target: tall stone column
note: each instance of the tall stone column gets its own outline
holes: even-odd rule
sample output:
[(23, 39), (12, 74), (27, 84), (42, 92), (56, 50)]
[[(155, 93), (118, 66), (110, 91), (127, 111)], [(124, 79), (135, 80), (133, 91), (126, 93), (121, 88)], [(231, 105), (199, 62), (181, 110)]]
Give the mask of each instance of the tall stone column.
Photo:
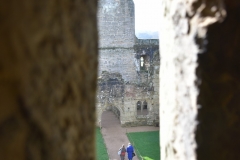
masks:
[(204, 47), (206, 37), (207, 27), (212, 24), (223, 20), (225, 15), (225, 11), (221, 0), (210, 0), (206, 1), (198, 0), (162, 0), (161, 9), (160, 48), (161, 57), (160, 76), (160, 132), (161, 154), (161, 160), (196, 160), (196, 151), (197, 145), (195, 138), (195, 132), (197, 124), (197, 113), (198, 107), (197, 103), (198, 89), (197, 84), (199, 80), (196, 75), (197, 59), (198, 54), (204, 53)]
[(44, 0), (35, 1), (29, 0), (20, 1), (14, 0), (1, 0), (0, 3), (0, 116), (0, 159), (7, 160), (91, 160), (95, 159), (95, 131), (95, 96), (97, 72), (97, 52), (98, 48), (97, 43), (97, 23), (96, 18), (97, 4), (97, 0), (79, 0), (75, 1), (63, 0), (54, 1)]

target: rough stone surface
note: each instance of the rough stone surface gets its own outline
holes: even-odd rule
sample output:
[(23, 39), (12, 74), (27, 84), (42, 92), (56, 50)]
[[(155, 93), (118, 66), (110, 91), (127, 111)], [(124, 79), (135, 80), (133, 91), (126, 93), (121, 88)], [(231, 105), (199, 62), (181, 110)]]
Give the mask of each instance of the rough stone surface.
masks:
[[(160, 59), (159, 54), (159, 44), (158, 40), (140, 40), (135, 37), (134, 18), (134, 4), (132, 0), (100, 0), (99, 3), (98, 19), (99, 33), (99, 68), (98, 73), (99, 77), (98, 79), (97, 110), (97, 115), (98, 119), (97, 124), (101, 124), (101, 115), (104, 110), (111, 110), (119, 117), (122, 126), (156, 125), (159, 121), (159, 77), (158, 79), (159, 71), (159, 63)], [(137, 103), (139, 102), (146, 105), (140, 105), (139, 110), (137, 110)], [(141, 67), (141, 56), (145, 64)]]
[(95, 133), (95, 94), (97, 74), (97, 23), (96, 19), (97, 1), (91, 0), (86, 0), (70, 1), (66, 0), (54, 1), (43, 0), (39, 1), (33, 1), (27, 0), (23, 1), (3, 0), (0, 4), (0, 46), (1, 50), (0, 61), (0, 159), (9, 160), (71, 160), (84, 159), (86, 160), (95, 159), (94, 151), (95, 145), (94, 141)]
[(206, 1), (198, 0), (163, 0), (161, 6), (161, 15), (160, 44), (161, 60), (160, 75), (161, 79), (160, 84), (160, 116), (161, 120), (160, 124), (161, 128), (161, 136), (160, 140), (161, 146), (161, 160), (193, 160), (197, 158), (195, 152), (197, 145), (195, 139), (195, 131), (197, 123), (196, 119), (197, 113), (197, 100), (198, 90), (196, 84), (198, 81), (196, 74), (195, 75), (197, 64), (197, 55), (204, 50), (203, 45), (207, 42), (205, 41), (207, 28), (210, 24), (223, 20), (225, 13), (222, 1), (218, 0), (210, 0)]
[(99, 47), (102, 48), (107, 48), (111, 47), (116, 48), (120, 47), (121, 48), (131, 48), (134, 44), (134, 39), (135, 31), (134, 33), (135, 28), (134, 17), (135, 19), (134, 12), (134, 5), (133, 0), (99, 0), (98, 9), (98, 18), (99, 36), (100, 40), (99, 43)]
[(100, 49), (99, 54), (99, 76), (101, 75), (103, 71), (107, 71), (111, 73), (117, 73), (121, 74), (123, 79), (127, 82), (128, 81), (137, 81), (137, 73), (135, 68), (134, 57), (135, 57), (134, 50), (133, 48), (129, 49)]

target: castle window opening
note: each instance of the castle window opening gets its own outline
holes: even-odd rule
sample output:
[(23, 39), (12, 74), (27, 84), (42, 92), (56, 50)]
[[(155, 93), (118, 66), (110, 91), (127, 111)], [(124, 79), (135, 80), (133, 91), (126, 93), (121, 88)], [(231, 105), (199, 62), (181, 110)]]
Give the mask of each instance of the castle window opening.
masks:
[(143, 109), (146, 110), (147, 108), (147, 102), (145, 100), (143, 103)]
[(145, 58), (146, 60), (145, 56), (141, 56), (140, 59), (140, 70), (143, 70), (141, 71), (145, 70)]
[(137, 103), (137, 115), (141, 115), (142, 113), (142, 103), (143, 102), (139, 101)]
[(141, 60), (141, 66), (142, 68), (144, 64), (144, 60), (142, 56), (140, 60)]
[(146, 100), (143, 102), (142, 108), (143, 107), (142, 111), (142, 115), (148, 115), (148, 106)]
[(137, 110), (141, 110), (141, 102), (139, 100), (137, 103)]

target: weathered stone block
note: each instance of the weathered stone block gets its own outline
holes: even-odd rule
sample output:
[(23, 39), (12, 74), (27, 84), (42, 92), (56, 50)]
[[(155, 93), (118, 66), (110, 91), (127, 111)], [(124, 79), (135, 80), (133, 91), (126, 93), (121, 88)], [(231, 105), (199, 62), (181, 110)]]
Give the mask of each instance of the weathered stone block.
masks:
[(80, 159), (91, 160), (95, 159), (94, 151), (95, 145), (94, 139), (95, 135), (95, 96), (97, 72), (97, 20), (96, 22), (97, 1), (91, 0), (85, 1), (81, 0), (77, 1), (59, 0), (61, 1), (50, 1), (46, 0), (36, 1), (27, 0), (23, 1), (4, 0), (0, 2), (0, 46), (1, 50), (0, 59), (0, 159), (9, 160), (75, 160)]

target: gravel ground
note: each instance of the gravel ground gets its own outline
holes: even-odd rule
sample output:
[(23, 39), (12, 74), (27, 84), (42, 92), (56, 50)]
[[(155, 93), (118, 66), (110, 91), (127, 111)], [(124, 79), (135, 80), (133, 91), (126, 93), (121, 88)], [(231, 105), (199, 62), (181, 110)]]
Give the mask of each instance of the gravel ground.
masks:
[[(155, 131), (159, 130), (159, 127), (147, 126), (132, 127), (128, 128), (123, 128), (121, 127), (119, 119), (110, 111), (104, 111), (102, 115), (102, 129), (101, 129), (105, 143), (106, 143), (106, 145), (110, 160), (120, 160), (120, 158), (117, 153), (122, 144), (126, 145), (124, 146), (126, 147), (129, 142), (126, 132), (138, 132), (151, 131)], [(138, 160), (137, 156), (136, 156), (132, 159), (134, 160)], [(125, 159), (127, 160), (127, 153)]]

